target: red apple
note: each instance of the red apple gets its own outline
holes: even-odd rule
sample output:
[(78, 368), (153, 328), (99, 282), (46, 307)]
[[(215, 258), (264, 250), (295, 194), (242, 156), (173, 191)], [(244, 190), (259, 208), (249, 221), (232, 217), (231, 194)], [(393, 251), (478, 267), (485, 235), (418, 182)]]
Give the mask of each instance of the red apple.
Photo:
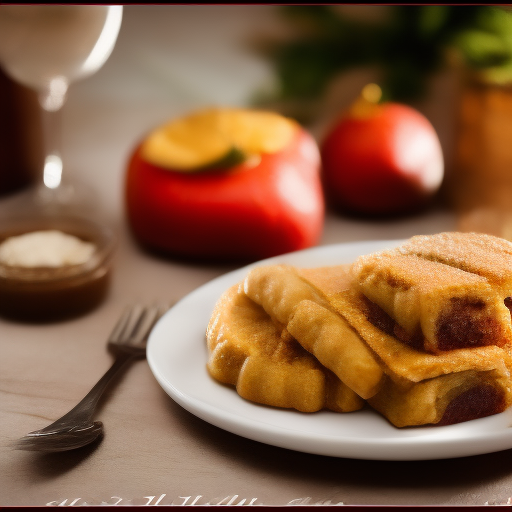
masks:
[(345, 115), (338, 119), (328, 133), (321, 146), (323, 169), (323, 181), (327, 198), (334, 207), (354, 213), (373, 215), (386, 215), (407, 213), (423, 207), (440, 187), (444, 172), (442, 149), (434, 128), (424, 115), (409, 106), (396, 103), (379, 104), (369, 100), (364, 90), (362, 96)]

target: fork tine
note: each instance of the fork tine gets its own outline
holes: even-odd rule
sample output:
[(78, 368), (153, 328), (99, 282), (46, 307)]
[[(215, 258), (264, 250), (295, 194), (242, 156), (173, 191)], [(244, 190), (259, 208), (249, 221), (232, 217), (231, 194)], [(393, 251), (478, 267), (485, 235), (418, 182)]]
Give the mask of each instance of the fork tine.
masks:
[(160, 305), (148, 307), (144, 307), (136, 305), (126, 309), (111, 334), (108, 341), (111, 343), (128, 342), (135, 344), (142, 342), (158, 319), (169, 309), (169, 305)]
[(137, 304), (138, 305), (133, 306), (130, 319), (122, 333), (122, 339), (131, 340), (140, 327), (147, 313), (147, 307), (142, 306)]
[(133, 343), (140, 343), (149, 333), (152, 327), (159, 317), (159, 312), (158, 307), (148, 307), (150, 308), (145, 308), (137, 324), (132, 332), (130, 337)]
[(126, 308), (120, 319), (113, 330), (110, 336), (108, 341), (114, 343), (127, 338), (132, 331), (134, 327), (138, 322), (143, 311), (143, 309), (140, 305), (137, 305)]

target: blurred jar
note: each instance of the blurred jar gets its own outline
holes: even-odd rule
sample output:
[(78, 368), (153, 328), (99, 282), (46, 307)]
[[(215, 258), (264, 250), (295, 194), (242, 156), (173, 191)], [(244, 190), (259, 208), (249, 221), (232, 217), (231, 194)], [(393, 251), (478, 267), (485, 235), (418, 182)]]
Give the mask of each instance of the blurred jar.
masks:
[(35, 182), (40, 175), (43, 163), (43, 145), (38, 102), (36, 93), (13, 82), (0, 68), (0, 197), (24, 188)]
[(498, 83), (473, 74), (464, 78), (460, 92), (455, 144), (454, 159), (449, 188), (450, 199), (459, 214), (459, 229), (466, 231), (474, 231), (487, 233), (512, 239), (512, 82)]

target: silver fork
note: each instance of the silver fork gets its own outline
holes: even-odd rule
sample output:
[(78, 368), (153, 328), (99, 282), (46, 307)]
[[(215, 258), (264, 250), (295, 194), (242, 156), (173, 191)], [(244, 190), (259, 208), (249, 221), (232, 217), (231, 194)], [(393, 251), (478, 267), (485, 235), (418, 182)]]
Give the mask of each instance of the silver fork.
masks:
[(168, 308), (168, 306), (158, 306), (148, 307), (134, 306), (124, 312), (111, 334), (107, 342), (108, 349), (116, 355), (115, 361), (111, 367), (84, 398), (72, 409), (62, 417), (46, 427), (29, 433), (17, 441), (14, 448), (23, 450), (49, 452), (56, 452), (76, 449), (91, 443), (103, 434), (103, 424), (99, 421), (92, 421), (95, 409), (103, 392), (116, 374), (130, 362), (136, 359), (145, 357), (146, 351), (146, 344), (149, 333), (156, 322)]

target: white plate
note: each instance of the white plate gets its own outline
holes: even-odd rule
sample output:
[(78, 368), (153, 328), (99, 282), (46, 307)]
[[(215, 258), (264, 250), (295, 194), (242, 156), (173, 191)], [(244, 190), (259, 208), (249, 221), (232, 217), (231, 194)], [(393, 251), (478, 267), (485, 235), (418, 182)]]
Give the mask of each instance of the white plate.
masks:
[(162, 387), (177, 403), (196, 416), (221, 428), (244, 437), (272, 445), (304, 452), (330, 456), (378, 460), (418, 460), (450, 458), (488, 453), (512, 448), (512, 411), (451, 426), (396, 429), (372, 409), (345, 414), (323, 411), (311, 414), (257, 405), (243, 399), (230, 387), (219, 384), (209, 376), (206, 369), (207, 353), (205, 338), (206, 327), (216, 301), (227, 288), (243, 279), (251, 267), (262, 264), (282, 262), (305, 267), (312, 267), (350, 262), (360, 255), (395, 246), (400, 241), (379, 241), (326, 246), (293, 253), (266, 260), (224, 275), (202, 286), (184, 298), (160, 319), (150, 336), (147, 355), (151, 370)]

